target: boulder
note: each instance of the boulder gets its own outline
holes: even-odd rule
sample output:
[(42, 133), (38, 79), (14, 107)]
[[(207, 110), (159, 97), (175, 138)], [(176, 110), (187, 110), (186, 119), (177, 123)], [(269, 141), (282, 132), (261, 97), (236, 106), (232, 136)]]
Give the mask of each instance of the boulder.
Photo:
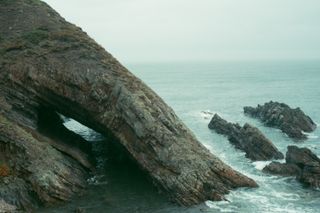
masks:
[(173, 201), (183, 205), (193, 205), (209, 200), (221, 200), (230, 190), (240, 187), (257, 187), (255, 181), (234, 170), (211, 153), (203, 146), (163, 100), (139, 79), (132, 74), (107, 52), (78, 27), (66, 21), (44, 2), (32, 0), (8, 0), (0, 2), (0, 120), (0, 156), (11, 172), (9, 176), (0, 178), (0, 196), (6, 203), (25, 209), (42, 204), (52, 205), (57, 202), (70, 200), (74, 194), (81, 192), (86, 185), (85, 181), (90, 167), (90, 146), (63, 128), (57, 114), (61, 114), (77, 121), (104, 135), (107, 139), (115, 142), (122, 146), (158, 188), (165, 192)]
[(215, 130), (219, 134), (227, 136), (229, 141), (233, 144), (236, 148), (246, 152), (246, 157), (254, 161), (262, 161), (274, 159), (283, 159), (284, 157), (282, 153), (276, 148), (270, 140), (266, 138), (260, 130), (246, 123), (243, 127), (236, 123), (236, 124), (228, 122), (220, 117), (219, 115), (215, 114), (211, 120), (208, 126), (211, 129)]
[(294, 146), (288, 146), (288, 150), (286, 154), (286, 163), (282, 164), (278, 163), (279, 162), (274, 162), (265, 167), (263, 171), (268, 173), (285, 176), (296, 176), (297, 180), (304, 184), (313, 188), (320, 188), (320, 159), (313, 153), (309, 149), (305, 148), (301, 148)]
[(306, 139), (307, 135), (303, 132), (311, 132), (316, 129), (316, 125), (309, 116), (306, 115), (300, 108), (292, 109), (287, 105), (283, 103), (275, 102), (271, 101), (263, 105), (259, 105), (256, 107), (244, 107), (244, 113), (251, 116), (259, 119), (268, 126), (278, 128), (283, 132), (287, 134), (290, 138), (299, 139)]

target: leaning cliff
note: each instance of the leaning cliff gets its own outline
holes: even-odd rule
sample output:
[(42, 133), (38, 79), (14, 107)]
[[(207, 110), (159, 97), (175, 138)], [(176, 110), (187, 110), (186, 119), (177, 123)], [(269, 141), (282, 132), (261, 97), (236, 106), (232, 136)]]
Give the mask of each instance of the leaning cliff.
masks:
[[(0, 141), (1, 160), (12, 171), (4, 177), (0, 177), (0, 184), (8, 186), (6, 191), (1, 194), (1, 199), (9, 205), (28, 207), (40, 203), (52, 203), (63, 200), (69, 200), (73, 193), (80, 191), (84, 186), (86, 172), (83, 170), (86, 160), (81, 161), (71, 153), (70, 144), (61, 137), (56, 137), (55, 131), (41, 131), (44, 113), (46, 123), (50, 123), (50, 118), (55, 117), (57, 112), (74, 119), (97, 131), (118, 141), (128, 152), (159, 188), (166, 192), (174, 201), (187, 206), (208, 200), (221, 200), (229, 190), (239, 187), (256, 187), (255, 182), (226, 165), (201, 145), (190, 131), (167, 105), (149, 88), (131, 73), (79, 28), (67, 22), (46, 4), (35, 0), (1, 0), (0, 5), (0, 107), (1, 114)], [(23, 198), (11, 199), (18, 189), (10, 186), (18, 186), (19, 183), (25, 191)], [(76, 173), (71, 172), (73, 167), (78, 169)], [(42, 162), (39, 168), (37, 162)]]

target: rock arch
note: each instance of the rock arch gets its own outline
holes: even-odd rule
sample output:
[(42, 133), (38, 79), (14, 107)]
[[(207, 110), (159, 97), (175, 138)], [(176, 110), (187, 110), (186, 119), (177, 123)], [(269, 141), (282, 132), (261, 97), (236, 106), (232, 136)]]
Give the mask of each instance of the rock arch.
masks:
[[(208, 151), (195, 137), (191, 132), (180, 120), (169, 106), (147, 86), (130, 72), (79, 28), (67, 22), (43, 2), (31, 0), (14, 0), (1, 2), (0, 11), (0, 55), (0, 105), (2, 118), (21, 131), (20, 139), (10, 135), (6, 135), (8, 129), (0, 128), (0, 144), (9, 138), (11, 143), (20, 145), (21, 138), (28, 138), (25, 143), (40, 144), (47, 149), (51, 149), (45, 139), (45, 135), (38, 131), (39, 114), (38, 110), (44, 106), (74, 119), (103, 134), (111, 134), (116, 137), (140, 166), (152, 179), (156, 185), (167, 193), (173, 201), (185, 205), (192, 205), (209, 199), (214, 200), (221, 200), (229, 190), (239, 187), (257, 187), (254, 181), (229, 167)], [(54, 181), (46, 183), (58, 193), (65, 195), (66, 200), (74, 191), (65, 186), (62, 190), (55, 188), (55, 183), (61, 181), (58, 175)], [(81, 185), (84, 175), (80, 166), (76, 182), (67, 183), (75, 189)], [(45, 197), (44, 202), (56, 201), (42, 188), (43, 193), (38, 193), (39, 198)], [(69, 164), (75, 165), (74, 160), (68, 159), (65, 171), (70, 172)], [(33, 179), (35, 183), (32, 190), (37, 192), (37, 183), (41, 180)], [(30, 131), (41, 136), (37, 138), (31, 134), (24, 133)], [(54, 169), (47, 168), (49, 174)], [(29, 156), (29, 161), (36, 160)], [(61, 154), (52, 151), (53, 155)], [(35, 147), (29, 146), (30, 151)], [(10, 203), (9, 199), (3, 199)]]

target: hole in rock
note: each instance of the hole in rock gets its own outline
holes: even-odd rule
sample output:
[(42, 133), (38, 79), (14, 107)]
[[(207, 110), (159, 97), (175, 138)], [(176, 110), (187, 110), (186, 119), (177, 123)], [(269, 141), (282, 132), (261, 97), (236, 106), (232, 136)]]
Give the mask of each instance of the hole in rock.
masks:
[(66, 154), (71, 155), (71, 157), (75, 157), (75, 152), (79, 152), (78, 155), (87, 154), (90, 158), (89, 160), (93, 161), (97, 170), (101, 172), (108, 169), (104, 167), (114, 166), (117, 168), (127, 165), (136, 169), (140, 170), (138, 166), (130, 155), (115, 137), (110, 133), (101, 134), (75, 120), (57, 112), (53, 109), (46, 107), (41, 107), (38, 111), (38, 131), (52, 140), (50, 141), (54, 147)]
[(39, 110), (39, 119), (38, 128), (41, 133), (55, 140), (59, 143), (63, 143), (70, 149), (79, 149), (90, 155), (95, 164), (95, 170), (92, 175), (88, 180), (89, 186), (84, 195), (76, 198), (69, 203), (66, 203), (59, 207), (47, 208), (39, 212), (70, 212), (80, 207), (89, 212), (148, 212), (159, 209), (169, 209), (178, 207), (169, 202), (167, 197), (163, 194), (160, 194), (151, 182), (149, 178), (140, 168), (127, 151), (112, 134), (101, 134), (91, 129), (72, 119), (57, 113), (53, 109), (43, 108)]

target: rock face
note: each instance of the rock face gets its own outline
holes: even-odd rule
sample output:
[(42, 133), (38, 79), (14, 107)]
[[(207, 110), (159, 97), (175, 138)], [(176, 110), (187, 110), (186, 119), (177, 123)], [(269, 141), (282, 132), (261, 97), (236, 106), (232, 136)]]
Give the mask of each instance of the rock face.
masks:
[(243, 127), (236, 123), (237, 124), (230, 123), (220, 117), (216, 113), (211, 120), (208, 126), (211, 129), (215, 130), (217, 133), (222, 134), (228, 137), (228, 139), (236, 148), (246, 152), (246, 157), (254, 161), (259, 161), (275, 159), (283, 159), (284, 157), (282, 153), (273, 145), (271, 141), (264, 136), (260, 131), (260, 130), (246, 123)]
[(264, 172), (285, 176), (296, 176), (297, 180), (311, 187), (316, 188), (320, 188), (320, 159), (313, 153), (309, 149), (305, 148), (299, 148), (295, 146), (288, 146), (288, 150), (286, 154), (286, 163), (282, 164), (277, 162), (274, 162), (270, 164), (263, 169)]
[[(183, 205), (194, 205), (209, 199), (216, 200), (223, 200), (223, 195), (238, 187), (257, 187), (254, 181), (229, 167), (202, 146), (188, 128), (183, 124), (170, 107), (140, 80), (133, 75), (108, 53), (79, 28), (67, 22), (46, 4), (36, 0), (2, 0), (0, 4), (0, 109), (1, 113), (0, 142), (1, 161), (5, 162), (11, 171), (10, 176), (0, 178), (0, 195), (4, 202), (24, 209), (41, 204), (50, 204), (60, 201), (69, 200), (74, 193), (78, 193), (85, 185), (86, 172), (83, 168), (90, 168), (89, 160), (85, 155), (88, 148), (67, 137), (56, 116), (57, 112), (78, 121), (122, 145), (158, 187), (167, 193), (172, 200)], [(63, 135), (58, 134), (62, 129)]]
[(0, 113), (0, 161), (8, 167), (10, 174), (0, 178), (0, 198), (6, 202), (19, 208), (30, 209), (40, 201), (42, 203), (54, 203), (58, 201), (65, 201), (70, 200), (73, 194), (81, 192), (86, 185), (86, 172), (75, 160), (61, 153), (50, 145), (50, 139), (44, 136), (35, 136), (36, 133), (28, 132), (27, 127), (23, 128), (7, 119)]
[(256, 108), (252, 107), (244, 107), (244, 113), (259, 119), (268, 126), (278, 128), (288, 135), (290, 137), (296, 139), (305, 139), (308, 137), (302, 132), (311, 132), (316, 129), (316, 125), (309, 116), (305, 115), (305, 114), (300, 108), (292, 109), (287, 105), (283, 103), (273, 102), (271, 101), (262, 105), (258, 105)]

